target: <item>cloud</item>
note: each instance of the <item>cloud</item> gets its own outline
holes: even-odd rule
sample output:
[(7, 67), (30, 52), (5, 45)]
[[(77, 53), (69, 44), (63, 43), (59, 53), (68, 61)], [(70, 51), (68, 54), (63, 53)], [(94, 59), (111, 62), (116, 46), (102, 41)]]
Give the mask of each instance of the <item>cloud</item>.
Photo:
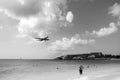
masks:
[(54, 42), (50, 44), (52, 45), (48, 47), (48, 49), (56, 51), (63, 50), (67, 50), (72, 48), (76, 45), (80, 45), (78, 44), (85, 45), (96, 41), (92, 39), (93, 40), (89, 40), (81, 39), (79, 35), (78, 34), (73, 37), (69, 39), (70, 38), (65, 38), (67, 37), (62, 38), (62, 40), (57, 40)]
[(70, 11), (67, 13), (66, 20), (71, 23), (72, 22), (74, 17), (72, 12)]
[(116, 3), (111, 7), (109, 9), (109, 14), (112, 14), (112, 16), (118, 16), (116, 17), (120, 16), (120, 4)]
[(3, 29), (3, 26), (0, 26), (0, 30)]
[(108, 14), (112, 14), (111, 15), (118, 18), (117, 21), (118, 22), (111, 22), (109, 25), (109, 27), (106, 27), (102, 28), (99, 30), (98, 31), (94, 30), (90, 33), (91, 32), (86, 31), (85, 35), (90, 35), (100, 37), (102, 37), (110, 35), (118, 31), (118, 26), (120, 26), (120, 4), (116, 3), (112, 6), (108, 8), (110, 9), (109, 10)]
[(110, 14), (115, 17), (117, 17), (117, 21), (116, 25), (119, 26), (120, 26), (120, 4), (116, 3), (114, 5), (109, 8), (109, 14)]
[(19, 19), (19, 17), (15, 16), (13, 13), (8, 11), (7, 9), (0, 7), (0, 12), (2, 12), (9, 17), (13, 19)]
[(72, 12), (71, 11), (67, 11), (68, 6), (67, 4), (67, 0), (21, 0), (23, 1), (19, 0), (18, 0), (16, 4), (12, 4), (8, 3), (10, 5), (2, 6), (4, 7), (0, 8), (0, 11), (4, 12), (7, 16), (13, 18), (11, 19), (15, 19), (19, 21), (18, 26), (17, 24), (19, 35), (17, 36), (22, 37), (31, 37), (33, 38), (38, 37), (42, 37), (47, 35), (51, 33), (55, 30), (59, 29), (61, 27), (65, 27), (71, 24), (73, 20), (74, 16)]
[(26, 4), (25, 3), (25, 0), (16, 0), (22, 5)]
[(105, 28), (105, 27), (100, 29), (99, 31), (95, 31), (95, 30), (90, 34), (93, 35), (94, 35), (98, 37), (103, 37), (111, 34), (117, 32), (118, 29), (115, 23), (113, 23), (113, 22), (109, 24), (109, 27)]

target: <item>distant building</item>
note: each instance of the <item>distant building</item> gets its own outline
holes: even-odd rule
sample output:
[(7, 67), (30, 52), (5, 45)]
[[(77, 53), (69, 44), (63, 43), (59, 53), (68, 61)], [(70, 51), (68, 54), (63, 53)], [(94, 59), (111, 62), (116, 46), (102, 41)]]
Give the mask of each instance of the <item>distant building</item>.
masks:
[(88, 59), (95, 59), (95, 55), (91, 54), (93, 55), (88, 56)]
[(95, 58), (99, 58), (104, 55), (103, 54), (102, 52), (101, 52), (91, 52), (90, 55), (94, 55)]

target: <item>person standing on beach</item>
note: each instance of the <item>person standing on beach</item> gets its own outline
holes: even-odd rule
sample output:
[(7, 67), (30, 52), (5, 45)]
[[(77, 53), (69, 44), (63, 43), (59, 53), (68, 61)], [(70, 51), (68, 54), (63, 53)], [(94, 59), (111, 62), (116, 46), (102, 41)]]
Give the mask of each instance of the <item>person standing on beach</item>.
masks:
[(83, 73), (83, 68), (85, 68), (81, 65), (79, 68), (79, 72), (81, 76)]

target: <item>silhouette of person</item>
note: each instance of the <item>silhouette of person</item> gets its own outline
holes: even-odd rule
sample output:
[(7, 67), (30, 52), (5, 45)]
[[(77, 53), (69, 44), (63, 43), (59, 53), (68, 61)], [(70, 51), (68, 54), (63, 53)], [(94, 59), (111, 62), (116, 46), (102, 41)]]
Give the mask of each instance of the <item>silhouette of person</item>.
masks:
[(81, 65), (80, 64), (79, 71), (80, 75), (84, 74), (83, 73), (83, 68), (85, 68)]

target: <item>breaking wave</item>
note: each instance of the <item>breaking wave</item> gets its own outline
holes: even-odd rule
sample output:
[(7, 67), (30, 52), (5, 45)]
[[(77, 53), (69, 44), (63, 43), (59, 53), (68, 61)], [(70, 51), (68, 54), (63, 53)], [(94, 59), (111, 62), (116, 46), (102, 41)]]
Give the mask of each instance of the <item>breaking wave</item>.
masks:
[(72, 79), (68, 79), (71, 80), (91, 80), (87, 78), (89, 77), (85, 76), (81, 76), (83, 77)]

